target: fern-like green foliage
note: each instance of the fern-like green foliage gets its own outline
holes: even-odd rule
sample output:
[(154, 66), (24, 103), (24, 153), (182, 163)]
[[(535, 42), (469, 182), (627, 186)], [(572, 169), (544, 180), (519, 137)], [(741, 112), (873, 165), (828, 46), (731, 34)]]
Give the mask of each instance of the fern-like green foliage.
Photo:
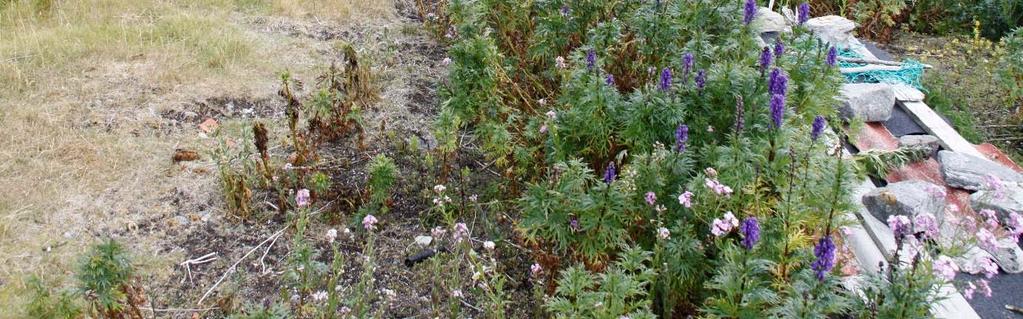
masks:
[(616, 319), (624, 317), (633, 318), (656, 318), (650, 309), (651, 302), (647, 297), (647, 287), (656, 273), (649, 268), (650, 253), (636, 248), (625, 249), (620, 257), (606, 272), (598, 274), (591, 273), (580, 265), (571, 267), (561, 272), (555, 296), (546, 303), (547, 310), (556, 318), (589, 318)]
[(927, 158), (931, 152), (930, 147), (902, 147), (898, 149), (889, 151), (883, 150), (870, 150), (857, 153), (853, 158), (862, 172), (870, 176), (881, 178), (885, 177), (891, 170), (899, 168), (909, 164), (923, 160)]
[(770, 288), (769, 270), (775, 265), (770, 260), (757, 258), (751, 251), (743, 250), (729, 243), (723, 247), (722, 256), (715, 275), (706, 285), (713, 295), (705, 302), (703, 311), (712, 316), (722, 318), (763, 318), (767, 317), (769, 306), (778, 302), (778, 294)]
[(71, 319), (78, 318), (82, 315), (82, 311), (81, 307), (78, 303), (77, 297), (73, 291), (69, 290), (63, 290), (55, 291), (43, 283), (41, 278), (33, 276), (28, 279), (28, 285), (32, 293), (30, 301), (27, 307), (28, 315), (33, 318), (48, 318)]
[(853, 306), (851, 293), (840, 286), (840, 278), (833, 276), (825, 276), (823, 280), (818, 280), (811, 269), (805, 269), (795, 274), (790, 288), (785, 291), (779, 305), (771, 311), (770, 317), (785, 318), (820, 319), (832, 318), (849, 313)]
[(383, 154), (379, 154), (371, 160), (367, 168), (369, 177), (368, 176), (367, 186), (370, 196), (370, 202), (379, 207), (385, 207), (384, 204), (389, 197), (397, 177), (398, 169), (393, 160)]
[(127, 296), (124, 290), (134, 275), (134, 269), (128, 254), (121, 244), (112, 239), (108, 239), (91, 248), (89, 253), (82, 258), (78, 265), (77, 277), (79, 290), (84, 294), (94, 312), (106, 316), (118, 314), (122, 312), (127, 302)]

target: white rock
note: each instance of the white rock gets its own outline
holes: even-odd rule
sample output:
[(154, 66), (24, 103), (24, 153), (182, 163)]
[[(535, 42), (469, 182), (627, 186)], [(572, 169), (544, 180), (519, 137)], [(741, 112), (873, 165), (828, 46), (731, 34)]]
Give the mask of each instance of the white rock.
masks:
[(796, 15), (792, 10), (787, 7), (782, 7), (782, 9), (781, 10), (787, 24), (791, 26), (794, 26), (798, 24), (798, 19)]
[(937, 159), (941, 166), (941, 171), (946, 182), (949, 186), (970, 190), (982, 190), (988, 188), (988, 184), (986, 181), (988, 175), (996, 177), (1004, 184), (1010, 184), (1023, 182), (1023, 176), (1011, 169), (993, 161), (964, 153), (944, 150), (938, 152)]
[(1003, 238), (997, 242), (997, 248), (993, 251), (987, 251), (993, 255), (996, 264), (1004, 271), (1008, 273), (1018, 273), (1023, 272), (1023, 249), (1021, 249), (1014, 238)]
[(887, 121), (890, 117), (895, 104), (895, 99), (894, 92), (891, 85), (878, 83), (851, 83), (842, 85), (838, 99), (842, 103), (839, 107), (839, 113), (843, 119), (859, 118), (866, 122), (880, 122)]
[(850, 42), (853, 38), (851, 31), (855, 29), (856, 25), (854, 22), (841, 16), (830, 15), (809, 19), (805, 24), (817, 37), (830, 44), (843, 48), (849, 47)]
[(421, 247), (425, 247), (431, 245), (432, 241), (433, 240), (431, 236), (424, 236), (420, 235), (422, 236), (416, 236), (414, 240), (417, 245)]
[(775, 32), (779, 33), (784, 32), (792, 32), (791, 27), (786, 22), (785, 18), (780, 14), (765, 7), (759, 7), (751, 26), (760, 33)]
[(1023, 214), (1023, 187), (1015, 184), (1005, 184), (1002, 189), (997, 192), (990, 190), (980, 190), (970, 195), (971, 207), (976, 211), (987, 209), (994, 210), (999, 216), (1002, 221), (1006, 220), (1011, 212), (1014, 212)]

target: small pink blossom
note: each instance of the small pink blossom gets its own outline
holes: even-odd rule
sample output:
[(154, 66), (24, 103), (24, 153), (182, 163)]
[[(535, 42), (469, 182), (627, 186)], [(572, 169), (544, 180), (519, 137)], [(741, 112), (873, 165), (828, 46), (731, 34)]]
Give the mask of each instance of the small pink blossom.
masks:
[(1014, 237), (1018, 237), (1023, 234), (1023, 216), (1015, 212), (1011, 212), (1008, 217), (1006, 222), (1010, 232)]
[(486, 250), (491, 251), (492, 251), (495, 249), (496, 245), (493, 241), (485, 241), (483, 244), (483, 246)]
[(540, 134), (546, 134), (548, 131), (548, 126), (546, 124), (542, 124), (538, 131), (539, 131)]
[(453, 230), (452, 235), (453, 240), (457, 243), (460, 243), (465, 240), (469, 238), (469, 231), (465, 223), (456, 223)]
[(985, 279), (981, 279), (977, 281), (977, 286), (979, 291), (987, 297), (991, 298), (992, 294), (992, 291), (989, 285), (989, 281)]
[(991, 278), (998, 274), (998, 267), (996, 263), (990, 258), (986, 257), (982, 257), (978, 262), (979, 266), (981, 267), (981, 271), (986, 278)]
[(995, 199), (1001, 199), (1004, 195), (1004, 185), (1001, 180), (1001, 179), (996, 176), (988, 174), (984, 176), (984, 183), (988, 190), (990, 190), (993, 195)]
[(447, 66), (451, 63), (451, 59), (448, 57), (446, 57), (441, 61), (441, 65), (446, 66)]
[(457, 290), (453, 290), (451, 294), (453, 298), (462, 298), (464, 297), (463, 292), (459, 289), (455, 289)]
[(659, 227), (661, 228), (658, 228), (658, 238), (662, 239), (663, 240), (667, 240), (670, 236), (670, 232), (667, 228), (663, 227)]
[(937, 239), (939, 235), (939, 228), (936, 219), (933, 214), (929, 213), (921, 213), (915, 216), (914, 221), (915, 227), (917, 232), (923, 232), (926, 237), (933, 239)]
[(977, 235), (978, 245), (983, 249), (993, 253), (997, 248), (997, 238), (992, 232), (985, 228), (982, 228), (977, 231)]
[(736, 219), (732, 212), (728, 210), (721, 219), (714, 219), (712, 226), (711, 233), (716, 236), (720, 237), (728, 233), (733, 229), (738, 227), (739, 223), (738, 219)]
[(556, 66), (556, 67), (560, 69), (564, 69), (568, 67), (567, 66), (564, 57), (560, 56), (559, 56), (555, 58)]
[(705, 178), (705, 186), (713, 190), (716, 194), (726, 196), (726, 197), (731, 195), (733, 191), (730, 187), (721, 183), (716, 179), (709, 178)]
[(648, 205), (654, 205), (656, 202), (656, 198), (657, 200), (656, 194), (653, 192), (647, 192), (645, 195), (645, 200)]
[(533, 263), (530, 268), (530, 272), (532, 276), (537, 277), (540, 275), (543, 270), (542, 266), (538, 263)]
[(544, 114), (551, 120), (555, 120), (557, 116), (557, 114), (554, 110), (550, 110)]
[(908, 217), (901, 215), (890, 215), (887, 220), (888, 225), (892, 231), (895, 237), (898, 238), (904, 235), (908, 235), (910, 231), (910, 221)]
[(442, 227), (441, 226), (437, 226), (431, 230), (431, 234), (434, 239), (440, 239), (445, 235), (447, 231)]
[(537, 101), (540, 106), (546, 106), (547, 102), (548, 101), (544, 98), (542, 98)]
[(932, 266), (935, 276), (950, 281), (954, 279), (959, 269), (955, 263), (949, 256), (941, 255), (933, 262)]
[(686, 208), (691, 208), (692, 204), (692, 199), (693, 193), (687, 191), (678, 196), (678, 200), (681, 205), (682, 205)]
[(375, 229), (375, 224), (379, 221), (373, 215), (369, 214), (367, 215), (366, 215), (362, 221), (362, 223), (364, 227), (367, 231), (371, 231)]
[(296, 196), (296, 203), (298, 207), (305, 207), (309, 206), (310, 202), (310, 191), (307, 189), (301, 189), (297, 191)]

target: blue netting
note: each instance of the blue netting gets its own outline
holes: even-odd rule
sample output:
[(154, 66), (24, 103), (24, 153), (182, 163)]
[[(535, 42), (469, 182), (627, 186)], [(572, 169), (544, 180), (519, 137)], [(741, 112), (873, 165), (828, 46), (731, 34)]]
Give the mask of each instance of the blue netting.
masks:
[[(875, 83), (906, 84), (924, 91), (921, 81), (923, 73), (924, 65), (914, 60), (908, 59), (903, 61), (899, 70), (876, 70), (863, 72), (845, 73), (846, 81), (850, 83)], [(850, 49), (839, 49), (839, 56), (850, 58), (863, 58), (863, 56)], [(839, 61), (839, 66), (843, 68), (866, 66), (868, 64), (857, 63), (853, 63), (845, 61)]]

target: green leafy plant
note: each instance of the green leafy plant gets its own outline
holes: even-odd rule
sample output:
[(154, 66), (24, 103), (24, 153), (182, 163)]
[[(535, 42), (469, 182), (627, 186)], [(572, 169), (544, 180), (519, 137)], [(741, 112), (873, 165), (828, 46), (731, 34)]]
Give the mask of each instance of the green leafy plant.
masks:
[(112, 239), (108, 239), (92, 247), (89, 253), (85, 255), (79, 263), (76, 275), (79, 283), (79, 289), (89, 304), (89, 310), (91, 315), (109, 318), (121, 318), (126, 316), (134, 318), (142, 318), (140, 307), (145, 301), (145, 297), (140, 287), (134, 283), (134, 268), (126, 250), (117, 242)]
[[(1001, 56), (999, 63), (1000, 69), (998, 73), (998, 77), (1009, 92), (1009, 107), (1018, 107), (1023, 106), (1023, 28), (1017, 28), (1002, 40), (1005, 50), (1005, 54)], [(1023, 7), (1019, 9), (1023, 12)]]
[(55, 291), (49, 287), (38, 277), (32, 276), (27, 282), (32, 293), (31, 300), (27, 306), (27, 311), (28, 315), (34, 318), (50, 318), (73, 319), (81, 317), (83, 311), (77, 301), (78, 296), (71, 290), (61, 290)]
[(623, 317), (634, 318), (657, 318), (650, 310), (651, 303), (646, 294), (651, 279), (655, 276), (655, 272), (649, 268), (650, 258), (649, 252), (634, 248), (623, 250), (623, 253), (605, 273), (599, 274), (591, 273), (581, 266), (573, 266), (561, 272), (555, 296), (546, 303), (546, 308), (556, 318), (619, 318)]

